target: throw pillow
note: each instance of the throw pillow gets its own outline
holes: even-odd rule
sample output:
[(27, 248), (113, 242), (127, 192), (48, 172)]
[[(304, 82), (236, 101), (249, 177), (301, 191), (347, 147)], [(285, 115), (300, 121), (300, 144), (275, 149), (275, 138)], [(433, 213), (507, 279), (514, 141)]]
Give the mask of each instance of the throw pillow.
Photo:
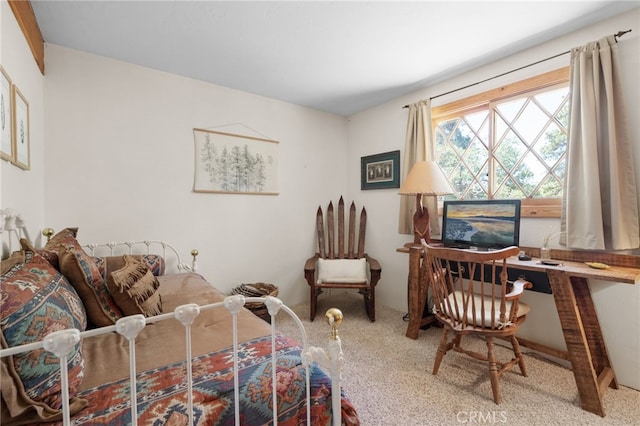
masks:
[(37, 253), (45, 259), (55, 268), (59, 271), (59, 265), (57, 252), (53, 250), (45, 248), (37, 249), (32, 245), (30, 241), (24, 238), (20, 238), (20, 242), (22, 250), (29, 251)]
[(80, 296), (87, 312), (87, 316), (89, 320), (93, 325), (98, 327), (111, 325), (115, 324), (117, 320), (123, 316), (122, 312), (111, 295), (96, 265), (87, 254), (73, 246), (68, 246), (61, 248), (58, 252), (60, 270), (65, 277), (69, 280)]
[[(59, 272), (37, 253), (26, 251), (24, 255), (24, 262), (16, 263), (3, 274), (0, 289), (0, 327), (2, 331), (0, 342), (3, 348), (41, 341), (49, 333), (67, 328), (86, 329), (86, 318), (83, 305), (75, 290)], [(1, 366), (3, 380), (1, 388), (3, 424), (29, 420), (33, 422), (60, 418), (62, 405), (59, 360), (44, 349), (39, 349), (2, 358)], [(74, 347), (68, 356), (69, 392), (72, 411), (76, 412), (86, 406), (86, 401), (74, 398), (82, 381), (83, 373), (83, 365), (81, 344)]]
[(25, 251), (17, 251), (12, 253), (10, 257), (0, 262), (0, 272), (3, 276), (7, 272), (17, 264), (23, 264), (25, 260)]
[(324, 259), (320, 258), (318, 261), (318, 272), (317, 283), (364, 283), (368, 282), (367, 271), (367, 264), (365, 258), (355, 259)]
[(141, 259), (153, 274), (155, 277), (164, 275), (165, 271), (165, 264), (164, 257), (159, 255), (149, 254), (145, 254), (147, 255), (142, 255)]
[(73, 228), (66, 228), (59, 232), (48, 240), (44, 247), (53, 251), (58, 251), (59, 247), (65, 244), (69, 244), (73, 245), (77, 244), (77, 236), (78, 229), (77, 227)]
[(45, 246), (46, 250), (54, 251), (58, 254), (59, 270), (74, 287), (80, 296), (87, 312), (87, 317), (92, 324), (97, 327), (112, 325), (123, 316), (121, 311), (111, 296), (95, 262), (82, 248), (76, 239), (78, 228), (65, 228), (50, 239)]
[(137, 259), (128, 255), (123, 255), (125, 266), (120, 269), (110, 273), (107, 280), (107, 284), (108, 288), (122, 312), (126, 315), (142, 314), (146, 316), (154, 316), (162, 313), (162, 303), (160, 295), (158, 291), (159, 283), (157, 279), (143, 261)]
[[(104, 280), (107, 280), (109, 272), (120, 269), (125, 265), (125, 261), (123, 255), (120, 256), (92, 257), (92, 259), (96, 264)], [(164, 275), (165, 269), (165, 262), (163, 256), (154, 254), (128, 254), (132, 257), (143, 262), (155, 276), (160, 276)]]

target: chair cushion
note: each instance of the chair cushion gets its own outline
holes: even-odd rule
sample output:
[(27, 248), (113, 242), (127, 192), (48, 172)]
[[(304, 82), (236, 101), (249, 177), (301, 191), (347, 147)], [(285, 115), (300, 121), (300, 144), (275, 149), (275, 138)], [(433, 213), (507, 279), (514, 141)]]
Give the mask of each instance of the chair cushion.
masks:
[[(474, 323), (473, 306), (475, 305), (476, 314), (475, 317), (477, 325), (487, 328), (492, 326), (496, 328), (503, 328), (512, 324), (499, 324), (499, 314), (500, 298), (496, 299), (495, 304), (495, 319), (491, 314), (491, 297), (474, 294), (473, 299), (473, 304), (470, 299), (467, 306), (466, 313), (463, 310), (463, 293), (460, 291), (455, 291), (447, 297), (449, 304), (446, 308), (450, 308), (455, 319), (460, 321), (464, 316), (470, 325)], [(517, 315), (518, 318), (525, 315), (529, 312), (530, 307), (526, 304), (519, 301)], [(511, 308), (512, 302), (506, 301), (506, 314), (508, 315)], [(482, 316), (481, 305), (483, 298), (485, 307), (484, 316)], [(456, 311), (456, 302), (458, 307)]]
[(367, 268), (367, 263), (365, 258), (355, 259), (325, 259), (319, 258), (317, 266), (318, 271), (317, 280), (317, 284), (328, 283), (368, 283)]
[(157, 279), (143, 261), (135, 259), (134, 257), (127, 255), (123, 255), (125, 266), (118, 270), (112, 272), (108, 275), (107, 282), (108, 289), (119, 307), (125, 315), (143, 314), (145, 316), (152, 316), (162, 314), (162, 303), (160, 295), (158, 291), (159, 283)]

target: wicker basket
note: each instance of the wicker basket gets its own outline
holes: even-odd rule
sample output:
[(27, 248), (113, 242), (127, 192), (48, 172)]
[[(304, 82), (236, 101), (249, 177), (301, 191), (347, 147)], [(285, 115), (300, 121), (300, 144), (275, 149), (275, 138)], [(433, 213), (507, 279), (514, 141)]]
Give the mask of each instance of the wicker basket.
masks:
[[(246, 297), (257, 297), (270, 296), (277, 297), (279, 293), (279, 288), (273, 284), (267, 283), (255, 283), (251, 284), (242, 284), (236, 287), (232, 291), (232, 295), (240, 294)], [(257, 316), (268, 322), (271, 322), (271, 317), (265, 304), (257, 302), (248, 302), (244, 306)]]

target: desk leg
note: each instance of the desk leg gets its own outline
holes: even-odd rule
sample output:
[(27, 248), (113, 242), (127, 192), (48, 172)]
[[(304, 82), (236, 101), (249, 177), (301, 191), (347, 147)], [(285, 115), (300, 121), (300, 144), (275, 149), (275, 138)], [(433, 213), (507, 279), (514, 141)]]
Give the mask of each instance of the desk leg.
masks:
[(408, 299), (409, 319), (406, 333), (406, 337), (413, 339), (417, 339), (421, 325), (424, 308), (426, 302), (427, 288), (421, 288), (420, 271), (422, 248), (411, 248), (409, 254), (409, 271), (408, 294)]
[(570, 277), (561, 270), (547, 270), (561, 324), (580, 398), (582, 408), (604, 417), (605, 413), (602, 397), (607, 387), (618, 388), (614, 371), (610, 363), (608, 355), (589, 289), (587, 280), (583, 278)]

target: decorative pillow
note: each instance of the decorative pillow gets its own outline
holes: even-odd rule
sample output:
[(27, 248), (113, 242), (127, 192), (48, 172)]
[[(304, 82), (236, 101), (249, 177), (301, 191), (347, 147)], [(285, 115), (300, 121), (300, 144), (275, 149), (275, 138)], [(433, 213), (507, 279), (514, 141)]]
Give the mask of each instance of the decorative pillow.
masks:
[[(2, 275), (2, 284), (0, 288), (0, 327), (2, 331), (1, 343), (3, 348), (40, 341), (49, 333), (67, 328), (86, 329), (86, 319), (84, 307), (76, 291), (56, 269), (37, 253), (26, 251), (24, 255), (24, 262), (15, 264)], [(3, 358), (1, 363), (3, 380), (2, 385), (2, 406), (3, 424), (10, 424), (12, 420), (17, 421), (54, 419), (60, 417), (62, 404), (59, 371), (59, 359), (43, 349)], [(84, 376), (81, 344), (73, 348), (68, 356), (69, 392), (72, 411), (76, 412), (86, 406), (86, 401), (74, 398)]]
[[(58, 260), (58, 252), (62, 248), (68, 245), (81, 249), (80, 245), (76, 237), (78, 234), (78, 228), (65, 228), (49, 239), (43, 249), (37, 250), (38, 253), (42, 255), (58, 270), (60, 270), (60, 266)], [(23, 249), (28, 250), (23, 244)]]
[(92, 255), (91, 259), (95, 264), (100, 274), (101, 277), (105, 282), (107, 278), (107, 258), (103, 257), (93, 257)]
[(164, 275), (165, 271), (165, 262), (163, 257), (159, 255), (148, 254), (146, 255), (142, 255), (141, 259), (150, 270), (155, 277)]
[(76, 238), (78, 228), (66, 228), (51, 238), (44, 248), (57, 252), (60, 272), (65, 276), (74, 287), (80, 296), (87, 312), (87, 317), (92, 324), (98, 327), (112, 325), (123, 316), (121, 311), (111, 296), (97, 266), (90, 256), (83, 250)]
[(44, 248), (42, 249), (38, 249), (34, 248), (32, 244), (25, 238), (21, 238), (20, 242), (22, 250), (31, 251), (37, 253), (45, 259), (55, 268), (59, 271), (59, 264), (58, 259), (57, 252), (49, 249)]
[(154, 316), (162, 313), (162, 303), (160, 295), (158, 291), (159, 283), (157, 279), (148, 268), (143, 261), (138, 260), (133, 257), (128, 255), (124, 255), (125, 266), (124, 267), (109, 274), (107, 281), (108, 288), (115, 300), (117, 304), (125, 315), (142, 314), (146, 316)]
[(7, 272), (17, 264), (23, 264), (25, 260), (25, 251), (17, 251), (12, 253), (10, 257), (0, 262), (0, 272), (3, 276)]
[(324, 259), (320, 258), (318, 261), (318, 272), (317, 283), (364, 283), (368, 282), (367, 271), (367, 264), (365, 258), (355, 259)]
[(66, 228), (59, 232), (55, 235), (49, 239), (44, 248), (57, 252), (60, 247), (64, 245), (77, 245), (78, 243), (76, 238), (77, 236), (78, 228), (77, 227), (73, 228)]
[[(106, 281), (110, 272), (114, 270), (121, 269), (125, 263), (123, 255), (119, 256), (93, 257), (92, 258), (99, 270), (102, 277)], [(143, 262), (151, 271), (155, 277), (164, 275), (165, 269), (165, 262), (163, 256), (152, 254), (146, 254), (142, 255), (129, 255), (132, 257)]]
[(58, 253), (61, 273), (70, 281), (80, 296), (87, 312), (87, 317), (92, 324), (99, 327), (111, 325), (115, 324), (117, 320), (124, 316), (111, 295), (96, 265), (86, 253), (71, 246), (65, 246)]

